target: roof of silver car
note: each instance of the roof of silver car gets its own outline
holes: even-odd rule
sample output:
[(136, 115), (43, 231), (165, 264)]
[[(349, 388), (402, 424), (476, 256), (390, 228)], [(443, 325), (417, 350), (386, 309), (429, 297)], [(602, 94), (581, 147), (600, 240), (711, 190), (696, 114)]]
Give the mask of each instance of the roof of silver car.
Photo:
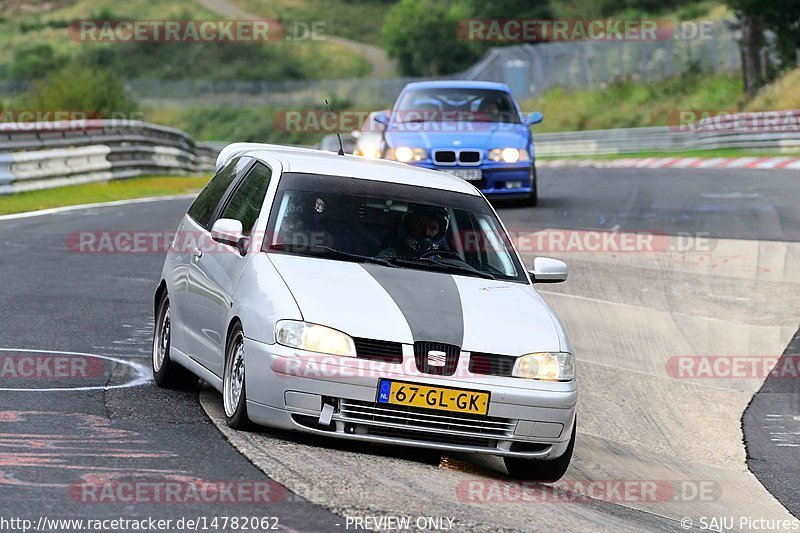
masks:
[(419, 186), (477, 195), (477, 189), (464, 180), (447, 173), (416, 167), (393, 161), (372, 159), (351, 155), (340, 156), (335, 153), (313, 149), (269, 144), (239, 143), (235, 145), (228, 145), (220, 154), (226, 161), (235, 155), (248, 155), (263, 159), (268, 153), (279, 158), (284, 168), (284, 172), (295, 172), (332, 175)]

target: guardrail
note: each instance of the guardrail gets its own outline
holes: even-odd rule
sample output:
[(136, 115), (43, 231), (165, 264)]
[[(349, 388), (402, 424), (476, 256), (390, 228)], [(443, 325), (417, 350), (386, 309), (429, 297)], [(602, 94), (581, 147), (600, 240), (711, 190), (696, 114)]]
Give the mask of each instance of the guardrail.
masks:
[[(86, 120), (72, 122), (0, 123), (0, 194), (5, 194), (82, 183), (126, 178), (155, 173), (167, 174), (212, 173), (222, 143), (197, 143), (187, 134), (177, 129), (136, 121)], [(780, 151), (800, 151), (800, 110), (780, 112), (770, 117), (769, 112), (735, 114), (686, 125), (535, 134), (536, 156), (583, 156), (645, 152), (670, 152), (724, 148), (747, 148)]]
[(136, 121), (102, 120), (84, 120), (69, 122), (10, 123), (0, 124), (0, 194), (4, 194), (90, 182), (126, 178), (150, 174), (174, 174), (207, 173), (213, 171), (218, 146), (197, 143), (185, 133), (177, 129)]
[(682, 125), (638, 128), (627, 128), (556, 133), (534, 133), (535, 150), (538, 156), (555, 156), (621, 154), (640, 152), (671, 152), (691, 150), (706, 150), (724, 148), (736, 148), (769, 150), (779, 152), (800, 151), (800, 110), (775, 112), (743, 112), (722, 117), (705, 119), (695, 123)]
[[(755, 149), (779, 152), (800, 151), (800, 110), (774, 112), (745, 112), (683, 125), (577, 131), (573, 132), (537, 133), (534, 126), (535, 155), (540, 156), (587, 156), (609, 154), (627, 154), (639, 152), (675, 152), (691, 150), (708, 150), (722, 148), (734, 148)], [(324, 137), (317, 147), (332, 149), (338, 148), (338, 141), (332, 133)], [(357, 142), (348, 134), (341, 134), (345, 144)], [(772, 120), (771, 124), (763, 124), (768, 120)]]
[(687, 140), (686, 133), (672, 130), (668, 127), (648, 127), (644, 128), (627, 128), (603, 130), (591, 130), (572, 132), (546, 133), (534, 133), (535, 152), (537, 156), (555, 156), (592, 155), (643, 152), (648, 151), (660, 151), (664, 152), (686, 150)]

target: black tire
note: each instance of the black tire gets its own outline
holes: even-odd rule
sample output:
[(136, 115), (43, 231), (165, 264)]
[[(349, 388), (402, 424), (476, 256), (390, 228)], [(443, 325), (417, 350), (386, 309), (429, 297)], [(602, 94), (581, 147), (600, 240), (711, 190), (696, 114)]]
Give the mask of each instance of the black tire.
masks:
[(535, 460), (510, 457), (505, 457), (504, 462), (510, 476), (515, 479), (528, 480), (543, 483), (553, 483), (561, 479), (568, 469), (573, 453), (574, 446), (576, 438), (576, 422), (573, 426), (572, 434), (567, 448), (564, 454), (558, 458), (553, 460)]
[(430, 449), (419, 448), (415, 450), (416, 456), (421, 463), (433, 466), (439, 466), (441, 462), (442, 452), (438, 450)]
[(538, 202), (538, 186), (537, 173), (535, 163), (533, 163), (531, 169), (531, 184), (532, 190), (529, 194), (528, 198), (525, 200), (524, 205), (531, 207), (535, 207)]
[(154, 381), (159, 387), (171, 389), (191, 389), (197, 386), (198, 378), (187, 369), (172, 361), (170, 356), (171, 336), (170, 302), (168, 294), (164, 292), (158, 305), (155, 318), (153, 349), (151, 360)]
[[(226, 345), (225, 363), (223, 375), (223, 408), (227, 425), (233, 429), (242, 430), (252, 429), (253, 425), (248, 416), (246, 402), (246, 385), (243, 350), (244, 337), (241, 325), (236, 324), (230, 333)], [(238, 395), (234, 393), (234, 383), (239, 383), (240, 391)]]

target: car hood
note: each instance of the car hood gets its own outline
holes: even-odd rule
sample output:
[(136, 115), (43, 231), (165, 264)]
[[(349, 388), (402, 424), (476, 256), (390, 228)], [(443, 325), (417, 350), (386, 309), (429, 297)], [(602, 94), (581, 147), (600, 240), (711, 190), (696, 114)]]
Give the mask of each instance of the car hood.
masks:
[(452, 148), (471, 148), (490, 149), (507, 147), (521, 149), (527, 148), (529, 131), (525, 126), (517, 124), (461, 123), (435, 122), (437, 123), (419, 123), (392, 125), (385, 134), (389, 147), (406, 146), (417, 148), (433, 149)]
[(305, 321), (321, 324), (343, 331), (354, 337), (392, 341), (410, 344), (416, 341), (441, 342), (461, 346), (463, 350), (510, 355), (517, 355), (534, 351), (561, 351), (561, 327), (548, 306), (531, 286), (521, 283), (500, 281), (421, 270), (387, 267), (375, 264), (328, 260), (288, 254), (269, 254), (270, 258), (291, 291)]

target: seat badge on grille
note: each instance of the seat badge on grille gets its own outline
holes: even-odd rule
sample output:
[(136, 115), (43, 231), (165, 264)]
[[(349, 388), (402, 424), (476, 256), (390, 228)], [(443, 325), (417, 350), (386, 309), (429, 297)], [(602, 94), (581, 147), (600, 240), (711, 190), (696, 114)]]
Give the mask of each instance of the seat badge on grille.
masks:
[(442, 351), (430, 350), (427, 355), (428, 355), (427, 361), (429, 366), (441, 367), (445, 366), (446, 360), (446, 353)]

